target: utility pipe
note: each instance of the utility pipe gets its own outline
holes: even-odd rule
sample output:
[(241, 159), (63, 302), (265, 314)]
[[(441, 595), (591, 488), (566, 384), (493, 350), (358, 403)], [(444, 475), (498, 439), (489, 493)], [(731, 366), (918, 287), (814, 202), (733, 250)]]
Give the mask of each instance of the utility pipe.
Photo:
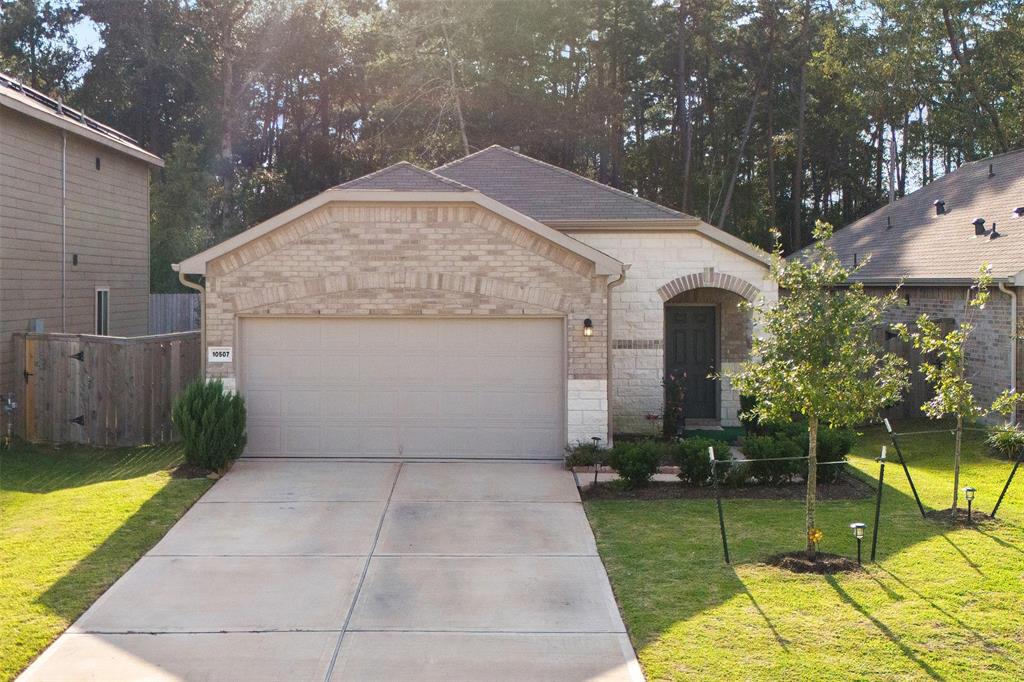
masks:
[(612, 298), (612, 289), (619, 286), (624, 282), (629, 265), (624, 265), (622, 272), (615, 280), (609, 282), (607, 286), (607, 303), (606, 326), (607, 337), (606, 366), (606, 375), (607, 431), (606, 446), (610, 448), (613, 444), (612, 439), (613, 430), (612, 415), (612, 406), (613, 390), (612, 379), (613, 371), (612, 338), (612, 315), (613, 311)]
[(197, 283), (187, 280), (184, 272), (181, 271), (178, 264), (174, 264), (170, 267), (178, 272), (178, 278), (180, 283), (184, 286), (199, 292), (200, 296), (200, 302), (201, 322), (200, 320), (202, 376), (205, 380), (207, 374), (206, 323), (206, 300), (205, 302), (206, 291), (204, 287)]
[[(1017, 371), (1016, 367), (1017, 353), (1017, 329), (1018, 325), (1017, 316), (1017, 295), (1015, 291), (1007, 288), (1005, 282), (999, 282), (998, 286), (998, 290), (1010, 297), (1010, 353), (1009, 357), (1010, 377), (1009, 387), (1011, 391), (1016, 391), (1017, 383)], [(1010, 414), (1010, 424), (1016, 424), (1016, 409)]]
[(66, 208), (67, 200), (67, 136), (66, 131), (62, 131), (61, 178), (61, 258), (60, 275), (61, 327), (61, 332), (66, 334), (66, 288), (67, 242)]

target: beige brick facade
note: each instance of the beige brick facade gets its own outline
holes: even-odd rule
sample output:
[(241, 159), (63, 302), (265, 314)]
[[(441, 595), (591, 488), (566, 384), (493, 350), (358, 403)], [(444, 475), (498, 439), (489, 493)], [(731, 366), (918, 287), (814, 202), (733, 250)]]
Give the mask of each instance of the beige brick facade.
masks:
[[(607, 276), (597, 276), (592, 262), (476, 205), (334, 204), (321, 207), (211, 262), (208, 266), (206, 324), (208, 346), (236, 346), (237, 317), (266, 315), (359, 316), (565, 316), (568, 331), (567, 370), (568, 380), (604, 380), (607, 374), (606, 345)], [(213, 377), (234, 378), (236, 369), (228, 363), (209, 365), (208, 374)], [(582, 336), (583, 319), (592, 319), (595, 331), (592, 337)]]

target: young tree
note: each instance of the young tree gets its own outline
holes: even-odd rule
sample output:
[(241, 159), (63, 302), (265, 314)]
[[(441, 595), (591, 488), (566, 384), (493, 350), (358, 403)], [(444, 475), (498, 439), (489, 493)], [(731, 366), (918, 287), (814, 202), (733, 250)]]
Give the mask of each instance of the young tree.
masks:
[(814, 230), (815, 245), (806, 258), (787, 261), (781, 258), (780, 235), (776, 234), (776, 251), (770, 272), (784, 294), (773, 308), (761, 301), (752, 305), (763, 329), (753, 342), (752, 357), (730, 378), (735, 389), (756, 400), (746, 416), (762, 423), (788, 421), (798, 414), (807, 419), (809, 434), (806, 505), (807, 552), (816, 551), (809, 532), (815, 527), (818, 428), (821, 422), (835, 426), (855, 425), (873, 416), (884, 406), (898, 399), (907, 386), (908, 370), (905, 360), (885, 351), (874, 340), (874, 328), (882, 322), (883, 311), (899, 302), (896, 290), (884, 296), (867, 295), (862, 284), (852, 280), (861, 266), (848, 269), (826, 242), (832, 234), (832, 226), (819, 220)]
[[(964, 303), (964, 314), (960, 325), (945, 333), (926, 313), (916, 319), (916, 329), (912, 330), (904, 324), (894, 326), (903, 340), (909, 342), (929, 359), (921, 363), (921, 372), (935, 393), (933, 398), (921, 406), (928, 418), (939, 419), (951, 416), (956, 420), (955, 431), (952, 512), (956, 513), (958, 502), (962, 438), (964, 423), (986, 414), (988, 410), (978, 403), (966, 375), (966, 352), (974, 327), (973, 320), (976, 313), (984, 308), (989, 298), (992, 279), (989, 266), (983, 265), (975, 282), (968, 290)], [(1004, 393), (996, 401), (992, 410), (1010, 412), (1016, 404), (1015, 394)]]

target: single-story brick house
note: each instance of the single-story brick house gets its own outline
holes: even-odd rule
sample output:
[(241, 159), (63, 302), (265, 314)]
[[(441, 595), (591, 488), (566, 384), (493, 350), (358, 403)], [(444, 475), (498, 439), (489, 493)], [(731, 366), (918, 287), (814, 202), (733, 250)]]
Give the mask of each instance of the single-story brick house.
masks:
[[(1002, 390), (1024, 388), (1019, 337), (1022, 320), (1018, 297), (1024, 284), (1024, 203), (1024, 149), (987, 159), (967, 163), (953, 172), (835, 232), (830, 243), (847, 265), (867, 263), (855, 277), (866, 284), (867, 291), (886, 292), (901, 282), (905, 305), (888, 311), (888, 323), (913, 323), (922, 312), (950, 328), (963, 322), (967, 292), (983, 264), (989, 264), (995, 283), (988, 305), (973, 314), (974, 333), (967, 350), (967, 370), (978, 400), (987, 407)], [(922, 416), (919, 406), (932, 395), (917, 372), (905, 403), (894, 411), (896, 416)], [(889, 333), (886, 340), (893, 350), (915, 361), (920, 357)]]
[(751, 315), (739, 302), (776, 298), (766, 253), (697, 219), (495, 145), (429, 172), (404, 162), (338, 186), (175, 266), (181, 276), (204, 275), (204, 328), (208, 376), (223, 379), (246, 396), (250, 413), (248, 454), (272, 456), (493, 457), (558, 458), (566, 443), (660, 429), (666, 367), (686, 370), (690, 424), (736, 424), (740, 400), (727, 386), (706, 377), (712, 371), (727, 370), (748, 356), (752, 331)]

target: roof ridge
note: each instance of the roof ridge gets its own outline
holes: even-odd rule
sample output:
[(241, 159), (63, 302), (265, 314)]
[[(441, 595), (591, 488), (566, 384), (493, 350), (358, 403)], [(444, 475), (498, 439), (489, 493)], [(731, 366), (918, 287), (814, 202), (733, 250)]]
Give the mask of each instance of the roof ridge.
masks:
[(496, 149), (532, 163), (552, 170), (564, 175), (584, 181), (604, 191), (627, 198), (652, 207), (673, 217), (688, 215), (683, 213), (630, 193), (610, 186), (574, 172), (529, 156), (497, 144), (495, 144), (470, 154), (433, 169), (437, 171), (446, 168), (492, 149)]
[(459, 182), (436, 173), (432, 171), (418, 166), (406, 160), (400, 160), (376, 171), (349, 180), (345, 182), (332, 187), (332, 189), (344, 189), (349, 185), (356, 182), (361, 182), (373, 178), (380, 177), (399, 168), (407, 168), (445, 184), (463, 191), (476, 191), (475, 189)]

